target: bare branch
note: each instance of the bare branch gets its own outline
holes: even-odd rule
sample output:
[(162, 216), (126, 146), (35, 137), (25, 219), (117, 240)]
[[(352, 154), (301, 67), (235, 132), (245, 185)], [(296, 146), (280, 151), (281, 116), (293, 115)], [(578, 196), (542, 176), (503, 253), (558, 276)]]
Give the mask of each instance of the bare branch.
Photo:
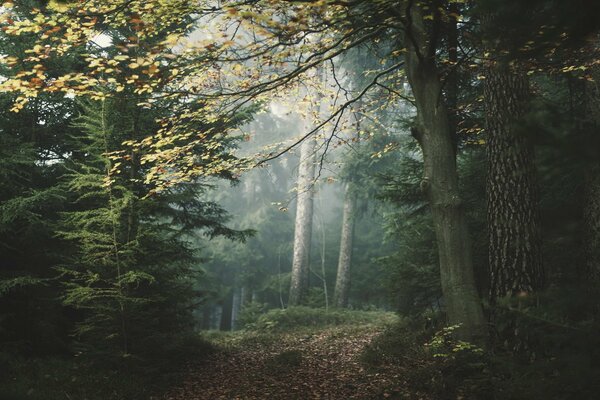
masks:
[(404, 61), (401, 61), (378, 73), (366, 87), (355, 97), (342, 104), (338, 109), (322, 122), (295, 142), (284, 149), (261, 160), (255, 165), (258, 166), (277, 158), (296, 147), (313, 134), (320, 130), (324, 126), (346, 110), (346, 109), (359, 100), (374, 86), (378, 85), (378, 80), (382, 77), (396, 70), (404, 65)]

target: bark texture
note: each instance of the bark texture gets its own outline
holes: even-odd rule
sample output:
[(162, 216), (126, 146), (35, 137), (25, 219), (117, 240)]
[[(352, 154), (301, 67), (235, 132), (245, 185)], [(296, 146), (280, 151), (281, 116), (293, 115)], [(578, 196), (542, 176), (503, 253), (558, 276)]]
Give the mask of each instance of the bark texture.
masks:
[(348, 303), (348, 293), (350, 285), (350, 274), (352, 259), (354, 230), (355, 224), (356, 195), (353, 191), (352, 184), (348, 182), (345, 187), (345, 192), (343, 213), (340, 245), (338, 265), (334, 295), (334, 306), (340, 308), (346, 307)]
[(442, 96), (442, 87), (435, 59), (435, 44), (431, 35), (425, 26), (423, 13), (419, 6), (409, 1), (406, 10), (407, 22), (405, 41), (407, 48), (405, 59), (405, 68), (415, 99), (417, 111), (417, 119), (413, 133), (419, 142), (423, 152), (424, 164), (424, 175), (422, 186), (427, 193), (432, 213), (438, 248), (442, 289), (449, 323), (453, 325), (460, 324), (460, 328), (456, 333), (463, 339), (478, 342), (486, 337), (486, 327), (481, 303), (474, 280), (471, 245), (464, 208), (459, 192), (457, 167), (447, 106)]
[(595, 167), (591, 168), (586, 178), (586, 193), (584, 205), (584, 216), (586, 227), (586, 255), (588, 274), (590, 280), (596, 284), (600, 284), (600, 165), (596, 165)]
[(291, 284), (288, 303), (291, 306), (302, 304), (305, 298), (308, 288), (310, 252), (312, 228), (313, 216), (313, 191), (315, 172), (315, 152), (316, 140), (314, 135), (305, 140), (301, 146), (300, 162), (299, 169), (297, 187), (297, 201), (293, 253)]
[(528, 79), (524, 73), (514, 71), (507, 65), (498, 67), (489, 67), (484, 84), (484, 98), (486, 110), (486, 129), (488, 166), (487, 177), (487, 218), (489, 243), (490, 297), (493, 303), (497, 298), (534, 292), (543, 286), (543, 266), (542, 262), (539, 199), (536, 177), (533, 146), (525, 131), (518, 126), (527, 111), (530, 96)]
[(588, 124), (589, 128), (587, 141), (590, 145), (592, 149), (592, 158), (596, 158), (586, 170), (585, 181), (584, 215), (585, 229), (587, 276), (595, 287), (600, 286), (600, 67), (595, 67), (591, 73), (595, 81), (586, 83), (586, 105), (585, 109), (589, 120)]

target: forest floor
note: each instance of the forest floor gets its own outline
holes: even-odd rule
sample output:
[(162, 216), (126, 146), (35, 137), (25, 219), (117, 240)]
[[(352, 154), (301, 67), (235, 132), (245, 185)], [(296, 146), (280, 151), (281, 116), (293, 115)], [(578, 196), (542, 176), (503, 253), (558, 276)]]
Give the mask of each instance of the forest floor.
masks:
[(209, 340), (220, 349), (201, 363), (190, 364), (188, 374), (180, 386), (172, 390), (165, 396), (164, 400), (271, 399), (359, 399), (414, 398), (415, 393), (406, 393), (402, 379), (403, 367), (397, 366), (370, 371), (361, 361), (361, 355), (365, 346), (384, 330), (390, 319), (384, 319), (353, 325), (304, 328), (287, 332), (244, 332), (225, 334), (214, 334)]

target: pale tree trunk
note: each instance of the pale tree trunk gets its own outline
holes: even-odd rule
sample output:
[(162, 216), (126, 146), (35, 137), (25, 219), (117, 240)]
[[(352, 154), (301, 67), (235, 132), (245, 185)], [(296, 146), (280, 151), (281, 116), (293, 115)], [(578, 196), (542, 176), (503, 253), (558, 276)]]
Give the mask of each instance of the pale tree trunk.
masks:
[(218, 305), (215, 305), (211, 307), (211, 309), (210, 324), (209, 329), (213, 329), (217, 330), (220, 329), (220, 326), (222, 314), (222, 306)]
[(252, 298), (251, 296), (252, 292), (250, 292), (246, 286), (242, 286), (240, 290), (240, 300), (241, 308), (245, 307), (247, 305), (251, 302)]
[(233, 292), (233, 296), (231, 316), (231, 330), (237, 330), (237, 323), (241, 309), (242, 305), (242, 296), (241, 291), (243, 290), (239, 288), (234, 288)]
[(419, 142), (423, 153), (424, 163), (424, 175), (422, 186), (427, 194), (432, 214), (438, 249), (442, 290), (444, 297), (448, 322), (452, 325), (461, 325), (456, 334), (462, 339), (481, 342), (486, 336), (486, 325), (481, 302), (476, 289), (473, 270), (471, 242), (468, 230), (464, 207), (459, 192), (457, 167), (447, 107), (442, 96), (442, 87), (435, 59), (435, 42), (425, 27), (422, 10), (417, 5), (408, 1), (406, 33), (404, 40), (407, 47), (405, 55), (405, 69), (415, 98), (417, 113), (416, 125), (413, 133)]
[(312, 135), (301, 144), (299, 171), (297, 185), (297, 199), (292, 268), (291, 283), (288, 304), (290, 306), (299, 305), (304, 301), (308, 288), (310, 253), (311, 240), (313, 216), (313, 191), (315, 175), (315, 162), (316, 140), (315, 135)]
[(533, 146), (525, 132), (518, 125), (527, 111), (530, 96), (528, 79), (524, 73), (512, 70), (506, 65), (488, 69), (484, 83), (484, 98), (486, 110), (486, 130), (488, 166), (487, 177), (487, 218), (489, 242), (490, 296), (492, 303), (497, 299), (507, 296), (524, 295), (534, 292), (542, 287), (543, 279), (539, 201), (536, 177)]
[(356, 197), (352, 185), (349, 181), (345, 186), (344, 204), (342, 222), (341, 236), (338, 265), (334, 295), (334, 307), (345, 308), (348, 303), (348, 294), (350, 283), (350, 272), (352, 259), (353, 241), (355, 222)]
[[(320, 216), (319, 220), (320, 224), (321, 236), (321, 275), (317, 275), (322, 280), (324, 296), (325, 308), (327, 311), (329, 308), (329, 293), (327, 285), (326, 272), (326, 236), (325, 227), (322, 214)], [(321, 197), (318, 198), (321, 200)]]

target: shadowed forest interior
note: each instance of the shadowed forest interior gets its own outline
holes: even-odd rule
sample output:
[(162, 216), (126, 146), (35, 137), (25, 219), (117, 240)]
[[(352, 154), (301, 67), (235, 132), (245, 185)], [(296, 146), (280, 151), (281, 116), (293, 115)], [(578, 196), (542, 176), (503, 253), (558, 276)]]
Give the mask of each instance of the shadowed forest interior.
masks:
[(583, 400), (600, 398), (600, 2), (589, 0), (5, 0), (0, 7), (0, 400), (433, 399)]

